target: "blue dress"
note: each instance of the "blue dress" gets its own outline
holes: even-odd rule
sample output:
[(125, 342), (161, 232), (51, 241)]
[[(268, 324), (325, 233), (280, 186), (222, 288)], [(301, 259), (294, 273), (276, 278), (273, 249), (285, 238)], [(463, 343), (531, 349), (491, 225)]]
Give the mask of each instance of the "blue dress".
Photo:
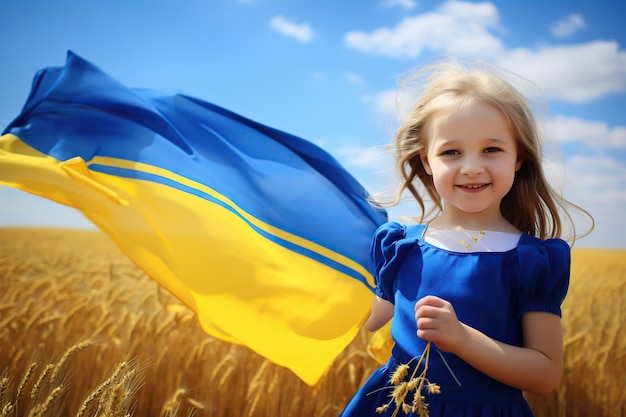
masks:
[[(479, 330), (492, 338), (511, 345), (523, 346), (521, 318), (524, 313), (532, 311), (548, 312), (561, 316), (560, 306), (568, 290), (570, 266), (570, 247), (561, 239), (540, 240), (527, 234), (522, 234), (516, 248), (502, 252), (456, 252), (439, 248), (423, 240), (425, 225), (408, 226), (393, 222), (382, 224), (374, 236), (370, 258), (372, 271), (377, 283), (376, 294), (394, 304), (395, 308), (391, 331), (395, 344), (391, 358), (372, 375), (342, 412), (341, 417), (392, 416), (395, 411), (393, 402), (383, 413), (377, 413), (376, 408), (390, 401), (391, 388), (390, 379), (397, 367), (422, 354), (427, 342), (417, 337), (414, 306), (419, 299), (427, 295), (436, 295), (451, 302), (460, 321)], [(425, 389), (421, 392), (428, 407), (430, 417), (452, 416), (457, 417), (529, 417), (534, 416), (520, 390), (503, 384), (485, 375), (452, 354), (440, 351), (432, 344), (426, 377), (430, 382), (438, 384), (442, 392), (430, 394)], [(399, 409), (397, 416), (418, 416), (419, 414)], [(406, 382), (410, 376), (417, 360), (413, 360)], [(406, 401), (411, 403), (412, 395)]]

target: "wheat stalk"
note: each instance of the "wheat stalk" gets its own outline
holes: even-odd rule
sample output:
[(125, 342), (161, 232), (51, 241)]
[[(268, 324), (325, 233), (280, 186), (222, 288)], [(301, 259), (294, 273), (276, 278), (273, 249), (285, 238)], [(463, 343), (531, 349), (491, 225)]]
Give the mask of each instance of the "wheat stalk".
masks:
[[(390, 378), (390, 385), (376, 390), (369, 393), (367, 395), (383, 390), (388, 389), (392, 390), (390, 401), (376, 408), (375, 412), (379, 414), (385, 413), (392, 404), (396, 404), (392, 417), (396, 417), (401, 409), (406, 414), (415, 413), (420, 417), (428, 417), (428, 405), (425, 401), (422, 391), (426, 388), (430, 394), (439, 394), (441, 391), (438, 385), (430, 382), (426, 377), (429, 361), (431, 342), (429, 341), (418, 360), (417, 357), (412, 358), (408, 363), (398, 365), (396, 369)], [(406, 381), (411, 362), (416, 359), (417, 361), (410, 378)], [(412, 392), (414, 393), (412, 403), (406, 402), (406, 397)], [(417, 372), (423, 362), (423, 368), (421, 372), (418, 376)]]
[(186, 394), (187, 390), (179, 387), (175, 391), (174, 393), (164, 405), (161, 411), (161, 417), (171, 417), (175, 416), (178, 412), (180, 408), (181, 402), (181, 397)]
[(0, 381), (0, 404), (4, 400), (4, 396), (8, 387), (9, 381), (10, 380), (8, 376), (8, 368), (7, 368), (3, 371), (3, 375)]
[(65, 353), (58, 362), (54, 368), (53, 372), (51, 376), (51, 380), (53, 383), (56, 382), (59, 375), (68, 359), (75, 353), (89, 346), (93, 345), (92, 341), (86, 340), (88, 341), (83, 341), (75, 344), (68, 349), (67, 349)]
[(35, 398), (41, 388), (47, 377), (54, 368), (55, 364), (51, 363), (47, 365), (46, 366), (33, 386), (32, 390), (31, 391), (31, 399)]
[(37, 365), (35, 361), (31, 362), (24, 375), (18, 387), (18, 389), (16, 395), (16, 399), (19, 399), (22, 395), (33, 373), (34, 369)]
[(29, 414), (29, 417), (41, 417), (45, 416), (52, 407), (53, 403), (55, 403), (63, 390), (63, 386), (58, 386), (53, 389), (43, 403), (35, 405)]
[(12, 403), (8, 402), (4, 404), (4, 405), (0, 411), (0, 417), (8, 417), (11, 412), (13, 411), (14, 407), (14, 406)]
[(77, 413), (77, 417), (83, 416), (86, 411), (94, 400), (100, 396), (108, 388), (124, 369), (128, 366), (128, 362), (122, 360), (117, 367), (111, 375), (111, 376), (104, 381), (84, 400), (79, 409)]
[(268, 361), (264, 361), (257, 371), (254, 375), (248, 387), (246, 395), (246, 401), (248, 409), (248, 416), (253, 416), (259, 402), (262, 397), (263, 389), (266, 384), (267, 371), (268, 365)]

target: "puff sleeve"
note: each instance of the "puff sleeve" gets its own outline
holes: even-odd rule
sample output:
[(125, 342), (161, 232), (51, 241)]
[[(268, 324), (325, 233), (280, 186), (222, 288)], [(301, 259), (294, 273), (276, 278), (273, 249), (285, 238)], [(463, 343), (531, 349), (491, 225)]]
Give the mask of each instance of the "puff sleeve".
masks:
[(398, 242), (404, 239), (406, 229), (404, 225), (396, 222), (387, 222), (380, 226), (376, 231), (373, 238), (370, 253), (369, 265), (376, 282), (375, 295), (388, 301), (394, 304), (394, 282), (399, 268), (402, 262), (403, 256), (400, 252)]
[(518, 278), (518, 313), (520, 317), (525, 313), (532, 311), (539, 311), (552, 313), (561, 316), (561, 305), (566, 295), (569, 285), (571, 258), (571, 253), (569, 245), (561, 239), (550, 239), (543, 241), (534, 238), (533, 244), (521, 245), (518, 248), (517, 268), (519, 273)]

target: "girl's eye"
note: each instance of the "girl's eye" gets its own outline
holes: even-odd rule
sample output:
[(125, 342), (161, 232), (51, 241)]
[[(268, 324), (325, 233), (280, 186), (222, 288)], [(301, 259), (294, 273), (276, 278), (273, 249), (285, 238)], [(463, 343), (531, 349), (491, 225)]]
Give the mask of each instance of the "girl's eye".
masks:
[(490, 148), (486, 148), (484, 152), (487, 153), (493, 153), (501, 151), (501, 149), (496, 147), (488, 147)]
[(444, 150), (446, 151), (442, 151), (441, 154), (443, 156), (454, 156), (459, 154), (460, 153), (456, 150)]

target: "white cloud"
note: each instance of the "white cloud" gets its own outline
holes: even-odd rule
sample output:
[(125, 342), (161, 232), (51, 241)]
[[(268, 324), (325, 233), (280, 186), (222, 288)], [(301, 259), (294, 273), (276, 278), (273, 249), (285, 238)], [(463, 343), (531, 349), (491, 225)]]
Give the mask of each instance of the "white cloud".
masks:
[(290, 21), (281, 16), (276, 16), (270, 20), (270, 26), (274, 29), (283, 34), (289, 37), (296, 39), (301, 42), (306, 43), (310, 42), (314, 36), (314, 32), (308, 24), (297, 24)]
[(398, 110), (397, 95), (395, 90), (386, 90), (368, 98), (369, 100), (373, 101), (375, 111), (380, 114), (386, 117), (393, 116), (397, 114)]
[(384, 0), (381, 5), (384, 7), (394, 7), (398, 6), (406, 10), (410, 10), (414, 9), (417, 5), (417, 2), (413, 0)]
[(385, 120), (391, 121), (396, 124), (406, 113), (411, 111), (416, 99), (414, 95), (408, 90), (401, 90), (389, 89), (367, 97), (366, 100), (372, 102), (374, 111)]
[(409, 96), (406, 92), (390, 89), (376, 94), (364, 96), (362, 100), (371, 103), (373, 112), (388, 138), (393, 137), (403, 116), (409, 112), (414, 104), (414, 97)]
[(403, 19), (395, 27), (378, 29), (371, 33), (359, 31), (347, 33), (344, 38), (345, 43), (352, 48), (368, 53), (399, 58), (415, 58), (425, 51), (444, 51), (456, 54), (490, 56), (498, 53), (502, 50), (503, 46), (500, 40), (488, 31), (499, 29), (499, 18), (497, 10), (491, 3), (469, 3), (458, 1), (451, 1), (444, 4), (435, 11)]
[[(607, 247), (614, 248), (623, 247), (622, 238), (626, 232), (626, 219), (623, 208), (626, 204), (626, 165), (617, 160), (607, 156), (592, 155), (588, 156), (576, 155), (564, 161), (564, 166), (551, 163), (544, 164), (549, 182), (571, 202), (578, 205), (591, 213), (597, 225), (591, 235), (578, 242), (577, 246)], [(588, 219), (572, 208), (571, 212), (578, 232), (586, 231), (590, 225)]]
[(616, 147), (622, 148), (626, 148), (626, 127), (620, 127), (622, 126), (611, 129), (609, 133), (609, 145)]
[(612, 188), (618, 185), (626, 186), (626, 166), (618, 161), (607, 156), (596, 156), (598, 155), (586, 156), (578, 155), (571, 158), (567, 161), (568, 171), (568, 175), (572, 175), (576, 180), (574, 182), (576, 186), (583, 185), (594, 187), (598, 189), (607, 188)]
[[(525, 48), (506, 49), (502, 41), (495, 33), (501, 30), (497, 8), (491, 3), (471, 3), (460, 1), (448, 1), (434, 11), (405, 18), (393, 27), (383, 27), (371, 32), (356, 31), (345, 34), (344, 41), (348, 46), (369, 54), (400, 58), (415, 58), (426, 52), (449, 53), (465, 58), (480, 57), (512, 71), (535, 83), (546, 98), (578, 103), (589, 101), (607, 95), (626, 91), (626, 53), (616, 41), (598, 40), (574, 45), (547, 45), (535, 49)], [(567, 21), (573, 27), (581, 26), (582, 17), (572, 14)], [(519, 87), (525, 93), (525, 88)]]
[(366, 147), (362, 146), (344, 146), (333, 150), (333, 155), (336, 155), (338, 159), (355, 177), (368, 191), (375, 193), (379, 193), (389, 189), (393, 179), (396, 175), (393, 169), (393, 159), (385, 146)]
[(505, 52), (496, 59), (496, 63), (505, 68), (512, 70), (536, 83), (544, 94), (549, 98), (575, 102), (583, 102), (595, 99), (611, 93), (618, 93), (626, 91), (626, 52), (619, 49), (619, 44), (614, 41), (594, 41), (581, 44), (561, 46), (546, 46), (536, 50), (520, 48)]
[(389, 164), (391, 160), (391, 158), (385, 148), (380, 146), (374, 147), (348, 146), (350, 147), (341, 147), (332, 153), (336, 154), (346, 166), (357, 168), (372, 168), (377, 169), (384, 165)]
[[(545, 46), (536, 50), (521, 48), (495, 53), (498, 48), (493, 49), (491, 61), (501, 67), (520, 75), (529, 81), (514, 78), (510, 79), (523, 93), (532, 96), (538, 91), (548, 98), (578, 103), (589, 101), (608, 95), (626, 91), (626, 52), (619, 49), (619, 43), (612, 41), (595, 41), (582, 44), (559, 46)], [(397, 50), (393, 44), (379, 43), (380, 50), (390, 51)], [(470, 48), (460, 48), (461, 52), (456, 54), (461, 57), (472, 55)], [(452, 45), (448, 44), (448, 50), (452, 50)], [(533, 83), (536, 87), (532, 88)]]
[(577, 14), (572, 14), (567, 17), (558, 21), (551, 26), (551, 31), (556, 37), (561, 38), (565, 38), (570, 36), (577, 31), (586, 27), (586, 23), (584, 19), (581, 15)]
[(605, 148), (610, 147), (626, 149), (626, 127), (620, 126), (611, 129), (606, 122), (585, 120), (578, 117), (560, 115), (550, 119), (546, 123), (546, 136), (561, 142), (582, 142), (593, 148)]
[[(626, 203), (626, 165), (610, 156), (598, 155), (592, 153), (588, 155), (576, 155), (566, 159), (544, 159), (543, 166), (549, 183), (570, 202), (581, 207), (592, 215), (595, 221), (595, 228), (591, 235), (578, 242), (577, 246), (606, 247), (616, 248), (623, 247), (623, 242), (616, 236), (623, 236), (626, 231), (626, 219), (623, 208)], [(581, 211), (569, 206), (568, 211), (574, 221), (577, 234), (587, 231), (591, 225), (589, 219)], [(568, 224), (563, 224), (566, 228), (565, 237), (571, 237), (571, 231)]]
[[(626, 203), (626, 166), (618, 160), (605, 156), (594, 155), (588, 156), (578, 155), (566, 160), (566, 179), (565, 194), (567, 198), (589, 210), (597, 216), (597, 221), (604, 221), (608, 218), (613, 218), (616, 214), (623, 218), (623, 208)], [(599, 213), (604, 213), (604, 217), (599, 217)]]

